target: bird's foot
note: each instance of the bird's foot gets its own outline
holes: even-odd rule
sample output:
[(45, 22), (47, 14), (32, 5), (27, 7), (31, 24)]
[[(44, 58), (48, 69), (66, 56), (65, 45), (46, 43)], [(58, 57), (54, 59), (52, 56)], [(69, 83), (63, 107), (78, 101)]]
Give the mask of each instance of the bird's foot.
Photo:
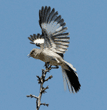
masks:
[(52, 67), (52, 65), (49, 65), (49, 62), (46, 62), (44, 66), (46, 67), (44, 68), (53, 69), (58, 69), (60, 67), (56, 65), (57, 66)]
[(49, 68), (49, 62), (45, 62), (45, 66), (44, 64), (45, 68)]

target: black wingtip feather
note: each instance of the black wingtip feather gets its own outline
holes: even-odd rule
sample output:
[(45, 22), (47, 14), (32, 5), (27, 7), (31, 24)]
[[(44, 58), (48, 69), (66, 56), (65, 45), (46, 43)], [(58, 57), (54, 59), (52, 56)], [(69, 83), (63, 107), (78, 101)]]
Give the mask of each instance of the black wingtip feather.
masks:
[(61, 23), (61, 26), (65, 26), (66, 24), (67, 23), (63, 23), (62, 25)]

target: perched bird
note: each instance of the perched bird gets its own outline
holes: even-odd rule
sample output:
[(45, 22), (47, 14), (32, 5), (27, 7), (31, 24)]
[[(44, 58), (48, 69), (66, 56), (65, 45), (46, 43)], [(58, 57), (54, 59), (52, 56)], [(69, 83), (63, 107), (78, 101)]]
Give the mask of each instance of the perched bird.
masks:
[(30, 52), (29, 56), (34, 58), (37, 59), (41, 60), (46, 63), (49, 63), (49, 65), (60, 66), (61, 66), (63, 75), (64, 81), (66, 81), (70, 92), (78, 92), (80, 88), (81, 85), (80, 85), (77, 73), (76, 74), (76, 70), (73, 66), (73, 65), (67, 62), (63, 59), (63, 55), (67, 49), (69, 44), (69, 40), (70, 38), (68, 37), (69, 33), (65, 33), (65, 32), (67, 29), (67, 27), (65, 27), (66, 23), (65, 25), (64, 19), (61, 18), (61, 15), (58, 16), (58, 12), (56, 10), (56, 13), (54, 7), (51, 11), (51, 8), (46, 6), (44, 8), (43, 5), (40, 11), (39, 9), (39, 24), (42, 30), (42, 34), (41, 35), (39, 34), (35, 35), (37, 34), (29, 35), (31, 36), (27, 38), (32, 42), (29, 43), (34, 44), (35, 44), (41, 48), (39, 49), (34, 49)]

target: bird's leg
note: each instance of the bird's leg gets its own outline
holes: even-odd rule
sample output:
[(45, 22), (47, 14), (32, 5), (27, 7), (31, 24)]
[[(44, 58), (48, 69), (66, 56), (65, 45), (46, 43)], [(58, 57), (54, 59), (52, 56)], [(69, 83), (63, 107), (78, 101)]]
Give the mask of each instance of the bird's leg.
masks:
[(49, 62), (45, 62), (45, 66), (44, 64), (45, 68), (46, 68), (50, 69), (48, 68), (54, 69), (58, 69), (60, 67), (57, 65), (56, 64), (53, 68), (52, 65), (49, 65)]
[(44, 64), (45, 68), (49, 68), (49, 62), (45, 62), (45, 66)]

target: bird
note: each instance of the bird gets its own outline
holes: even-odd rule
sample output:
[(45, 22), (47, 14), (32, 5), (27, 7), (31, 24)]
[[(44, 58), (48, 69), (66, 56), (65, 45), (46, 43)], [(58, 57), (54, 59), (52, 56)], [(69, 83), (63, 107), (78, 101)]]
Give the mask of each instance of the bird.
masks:
[(69, 91), (75, 93), (77, 93), (80, 89), (81, 85), (79, 81), (78, 75), (76, 71), (76, 68), (73, 67), (73, 65), (64, 60), (64, 53), (66, 52), (70, 42), (69, 41), (70, 37), (68, 37), (70, 33), (66, 32), (65, 31), (69, 28), (65, 27), (66, 23), (65, 24), (63, 17), (62, 19), (61, 15), (58, 15), (58, 11), (55, 11), (55, 8), (52, 8), (52, 11), (50, 6), (42, 6), (42, 7), (39, 11), (39, 24), (42, 31), (42, 34), (39, 34), (39, 32), (36, 36), (36, 34), (30, 35), (31, 36), (27, 38), (32, 42), (29, 43), (34, 44), (39, 47), (40, 47), (39, 49), (37, 48), (32, 49), (30, 53), (31, 54), (28, 54), (29, 57), (33, 57), (34, 59), (38, 59), (46, 63), (47, 64), (54, 66), (61, 66), (62, 70), (63, 77), (64, 81), (64, 84), (67, 83)]

